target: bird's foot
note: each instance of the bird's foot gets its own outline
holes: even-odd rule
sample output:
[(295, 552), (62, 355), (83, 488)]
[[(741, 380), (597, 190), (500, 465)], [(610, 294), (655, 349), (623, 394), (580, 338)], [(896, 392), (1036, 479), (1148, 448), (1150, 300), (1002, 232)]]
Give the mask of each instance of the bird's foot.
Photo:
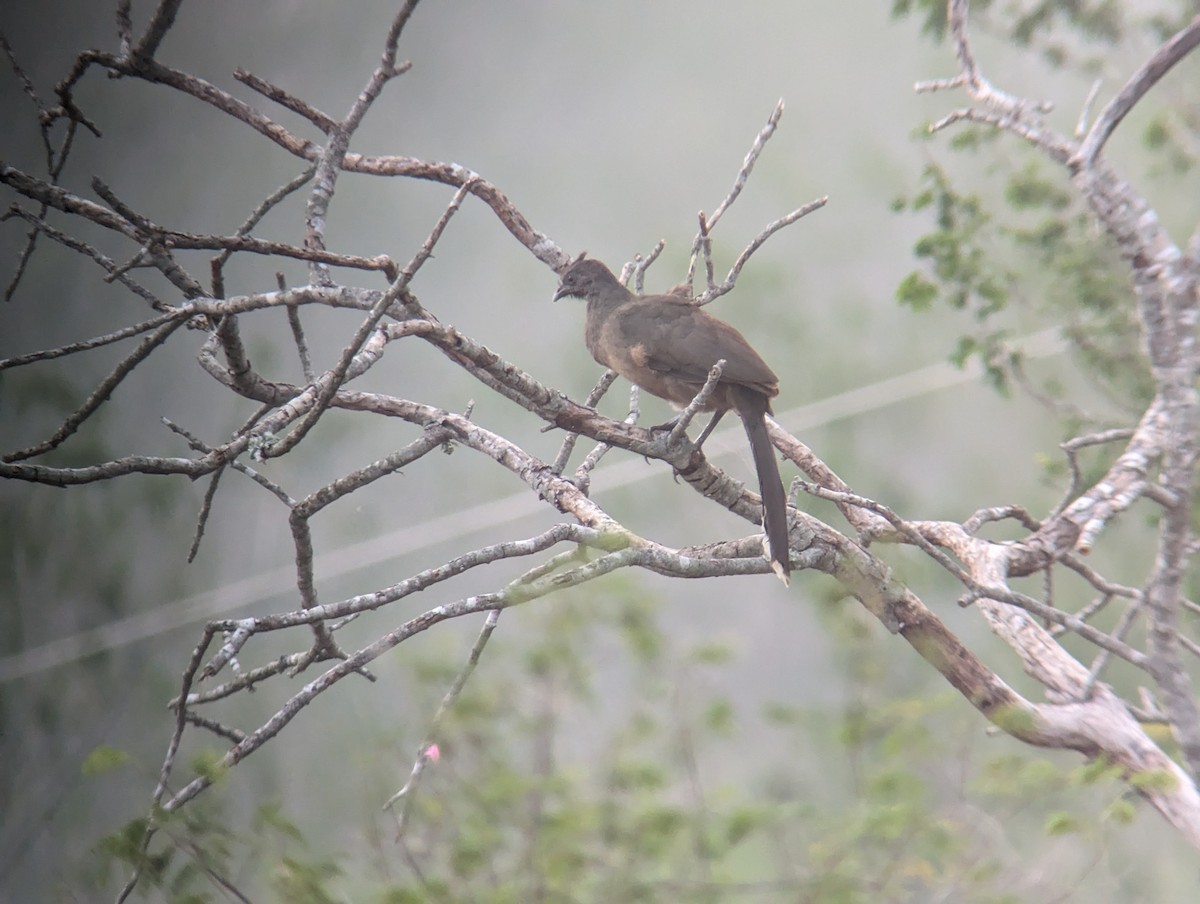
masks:
[(651, 433), (668, 432), (674, 429), (679, 422), (680, 416), (678, 415), (660, 424), (654, 425), (648, 428)]

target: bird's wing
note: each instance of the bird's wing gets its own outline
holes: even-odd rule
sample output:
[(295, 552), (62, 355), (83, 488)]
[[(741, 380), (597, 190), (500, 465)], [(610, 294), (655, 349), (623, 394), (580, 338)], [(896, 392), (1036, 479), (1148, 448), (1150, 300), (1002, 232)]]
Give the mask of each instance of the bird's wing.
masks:
[(722, 382), (750, 386), (767, 395), (775, 395), (778, 379), (735, 328), (707, 314), (689, 301), (657, 297), (654, 299), (635, 302), (625, 307), (622, 323), (627, 336), (636, 338), (642, 364), (666, 376), (702, 385), (716, 361), (725, 357), (726, 363), (722, 373)]

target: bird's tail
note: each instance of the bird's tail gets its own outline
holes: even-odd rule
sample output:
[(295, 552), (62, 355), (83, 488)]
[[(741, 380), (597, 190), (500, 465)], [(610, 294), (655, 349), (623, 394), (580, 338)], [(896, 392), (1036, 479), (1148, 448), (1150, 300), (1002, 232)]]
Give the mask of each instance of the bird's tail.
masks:
[(788, 586), (790, 571), (787, 510), (786, 498), (775, 452), (767, 431), (765, 417), (769, 410), (768, 400), (760, 394), (747, 391), (738, 394), (736, 407), (744, 425), (758, 477), (764, 512), (763, 524), (768, 543), (772, 568), (782, 582)]

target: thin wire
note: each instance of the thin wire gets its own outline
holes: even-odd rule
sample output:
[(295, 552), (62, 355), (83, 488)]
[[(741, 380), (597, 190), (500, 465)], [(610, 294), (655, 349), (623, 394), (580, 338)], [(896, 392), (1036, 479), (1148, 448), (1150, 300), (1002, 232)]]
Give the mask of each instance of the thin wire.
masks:
[[(296, 574), (293, 562), (191, 596), (0, 658), (0, 684), (73, 663), (88, 656), (150, 638), (237, 609), (247, 610), (257, 602), (285, 594)], [(395, 558), (399, 549), (408, 553), (504, 525), (538, 513), (543, 508), (531, 493), (520, 492), (318, 555), (315, 563), (324, 581)], [(790, 409), (775, 418), (791, 432), (800, 433), (979, 379), (983, 369), (974, 358), (965, 368), (941, 362)], [(601, 467), (596, 483), (608, 490), (667, 475), (664, 469), (648, 468), (640, 458), (630, 458)], [(1028, 359), (1052, 357), (1067, 347), (1053, 327), (1012, 343)], [(714, 432), (705, 443), (705, 454), (712, 458), (744, 450), (744, 437), (740, 424)]]

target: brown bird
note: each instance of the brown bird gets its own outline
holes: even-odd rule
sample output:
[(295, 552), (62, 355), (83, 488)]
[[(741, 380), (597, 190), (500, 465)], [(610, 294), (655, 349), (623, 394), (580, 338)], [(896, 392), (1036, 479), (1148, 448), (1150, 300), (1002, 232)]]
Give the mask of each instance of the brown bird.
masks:
[(586, 344), (594, 359), (652, 394), (683, 408), (692, 401), (706, 382), (711, 367), (723, 358), (726, 363), (704, 410), (716, 413), (697, 441), (699, 447), (725, 411), (733, 408), (743, 421), (758, 476), (772, 568), (786, 585), (790, 573), (786, 500), (776, 459), (766, 428), (765, 415), (772, 413), (770, 399), (779, 393), (777, 377), (736, 329), (705, 312), (691, 300), (674, 294), (638, 296), (628, 291), (601, 261), (581, 257), (566, 270), (554, 298), (577, 297), (587, 301)]

